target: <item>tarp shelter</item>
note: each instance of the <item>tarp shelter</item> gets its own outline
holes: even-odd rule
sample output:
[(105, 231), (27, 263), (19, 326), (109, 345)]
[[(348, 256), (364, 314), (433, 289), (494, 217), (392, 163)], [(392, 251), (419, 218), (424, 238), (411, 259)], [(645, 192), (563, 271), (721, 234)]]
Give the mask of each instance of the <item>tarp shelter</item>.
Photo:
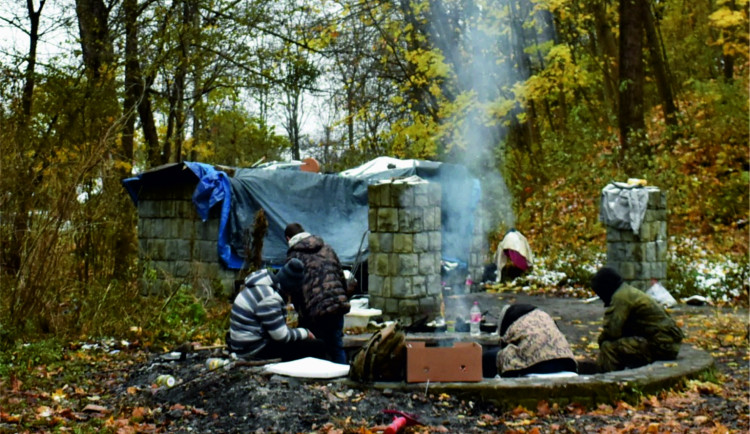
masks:
[(262, 207), (268, 221), (268, 231), (264, 241), (262, 255), (264, 262), (277, 266), (285, 261), (287, 247), (284, 235), (285, 225), (291, 222), (300, 222), (308, 232), (319, 235), (336, 250), (343, 264), (352, 266), (368, 257), (368, 214), (367, 185), (381, 180), (415, 175), (432, 182), (440, 182), (442, 190), (442, 229), (443, 259), (468, 263), (475, 213), (481, 192), (478, 180), (471, 175), (465, 167), (452, 164), (419, 160), (403, 160), (381, 157), (356, 168), (337, 174), (323, 174), (300, 171), (297, 167), (280, 169), (264, 168), (232, 169), (232, 176), (207, 164), (187, 162), (163, 166), (122, 181), (135, 204), (141, 189), (154, 185), (163, 186), (197, 182), (193, 197), (193, 202), (200, 217), (206, 220), (210, 209), (216, 206), (220, 207), (220, 224), (217, 245), (218, 255), (228, 269), (240, 269), (243, 264), (245, 228), (252, 226), (257, 211)]

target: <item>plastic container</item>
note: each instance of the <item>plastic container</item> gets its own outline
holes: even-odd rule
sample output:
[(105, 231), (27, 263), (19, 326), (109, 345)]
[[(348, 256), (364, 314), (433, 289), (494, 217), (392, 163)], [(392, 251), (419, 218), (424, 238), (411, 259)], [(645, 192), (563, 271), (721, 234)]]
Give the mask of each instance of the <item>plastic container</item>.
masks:
[(173, 387), (176, 383), (176, 379), (171, 375), (165, 374), (163, 375), (159, 375), (156, 380), (156, 384), (160, 387), (165, 387), (169, 388)]
[(227, 359), (217, 358), (209, 358), (206, 362), (206, 367), (210, 370), (214, 370), (225, 366), (229, 364), (231, 362)]
[(467, 275), (465, 282), (465, 293), (468, 294), (472, 292), (472, 289), (473, 281), (470, 275)]
[(470, 311), (470, 336), (479, 336), (481, 332), (480, 327), (481, 320), (482, 314), (477, 301), (475, 301)]

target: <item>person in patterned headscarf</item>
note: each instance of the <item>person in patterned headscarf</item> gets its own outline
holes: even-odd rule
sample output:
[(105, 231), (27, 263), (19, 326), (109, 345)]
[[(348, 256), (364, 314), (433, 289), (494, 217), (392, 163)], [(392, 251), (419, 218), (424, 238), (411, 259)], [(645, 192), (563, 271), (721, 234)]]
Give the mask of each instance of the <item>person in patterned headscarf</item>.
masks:
[[(497, 373), (502, 377), (519, 377), (531, 374), (547, 374), (564, 372), (577, 373), (577, 365), (567, 339), (561, 332), (552, 318), (544, 311), (532, 305), (526, 304), (511, 304), (503, 307), (499, 316), (498, 333), (500, 337), (500, 348), (495, 358)], [(483, 376), (488, 377), (494, 376), (488, 370), (485, 362)]]

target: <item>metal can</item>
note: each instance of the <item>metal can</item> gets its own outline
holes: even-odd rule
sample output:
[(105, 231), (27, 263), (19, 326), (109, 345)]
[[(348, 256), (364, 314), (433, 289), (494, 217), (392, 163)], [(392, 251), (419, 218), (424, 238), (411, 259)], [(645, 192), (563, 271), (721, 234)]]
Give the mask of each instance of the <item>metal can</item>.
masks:
[(210, 370), (214, 370), (225, 366), (229, 364), (230, 361), (228, 359), (216, 358), (209, 358), (206, 362), (206, 367)]
[(159, 375), (156, 380), (156, 384), (160, 387), (165, 387), (169, 388), (173, 387), (176, 383), (176, 379), (171, 375), (165, 374), (161, 375)]

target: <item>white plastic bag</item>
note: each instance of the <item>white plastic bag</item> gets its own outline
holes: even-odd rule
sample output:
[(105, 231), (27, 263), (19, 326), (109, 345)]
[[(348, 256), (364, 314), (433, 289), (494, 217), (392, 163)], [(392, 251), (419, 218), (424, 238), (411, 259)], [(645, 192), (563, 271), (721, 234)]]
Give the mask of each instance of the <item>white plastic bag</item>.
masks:
[(656, 300), (657, 302), (665, 307), (671, 307), (677, 304), (677, 302), (673, 296), (657, 281), (653, 281), (652, 286), (645, 292), (650, 296)]
[(351, 367), (347, 364), (338, 364), (329, 361), (310, 357), (287, 362), (276, 363), (267, 365), (264, 370), (267, 372), (294, 377), (305, 378), (319, 378), (326, 379), (347, 376)]

